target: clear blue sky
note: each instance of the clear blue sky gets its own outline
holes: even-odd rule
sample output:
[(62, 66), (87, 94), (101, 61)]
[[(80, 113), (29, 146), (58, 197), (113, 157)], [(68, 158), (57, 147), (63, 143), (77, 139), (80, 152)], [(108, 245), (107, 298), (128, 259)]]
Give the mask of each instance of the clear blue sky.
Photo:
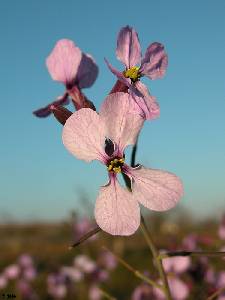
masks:
[(150, 42), (158, 41), (164, 44), (169, 56), (169, 65), (166, 77), (162, 80), (146, 81), (153, 95), (157, 96), (161, 109), (161, 118), (155, 121), (146, 123), (140, 138), (137, 160), (147, 166), (171, 171), (182, 177), (185, 188), (185, 196), (180, 203), (198, 215), (205, 215), (225, 210), (225, 20), (224, 16), (225, 2), (204, 0), (198, 1), (154, 1), (148, 0), (138, 1), (69, 1), (50, 0), (46, 1), (22, 0), (20, 1), (1, 1), (0, 6), (0, 71), (1, 99), (0, 119), (1, 149), (0, 162), (1, 170), (0, 193), (0, 218), (5, 219), (9, 213), (16, 218), (56, 218), (63, 217), (72, 209), (76, 208), (80, 190), (84, 190), (94, 201), (98, 191), (98, 187), (106, 181), (106, 170), (96, 162), (89, 164), (77, 160), (67, 152), (62, 143), (61, 137), (62, 127), (51, 117), (44, 120), (36, 119), (31, 112), (47, 103), (65, 90), (61, 84), (52, 81), (45, 66), (45, 60), (57, 40), (63, 38), (72, 39), (85, 52), (92, 54), (100, 68), (99, 77), (92, 88), (84, 91), (98, 108), (116, 80), (106, 67), (103, 57), (107, 57), (114, 66), (122, 67), (115, 57), (115, 50), (117, 33), (122, 26), (129, 24), (137, 30), (144, 51)]

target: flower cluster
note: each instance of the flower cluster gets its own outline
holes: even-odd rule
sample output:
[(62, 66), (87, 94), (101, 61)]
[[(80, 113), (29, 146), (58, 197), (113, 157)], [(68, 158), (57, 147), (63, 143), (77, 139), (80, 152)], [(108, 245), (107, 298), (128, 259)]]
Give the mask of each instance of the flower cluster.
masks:
[[(54, 49), (47, 59), (46, 63), (52, 78), (64, 84), (66, 88), (66, 92), (61, 98), (44, 108), (35, 112), (36, 116), (43, 117), (53, 112), (57, 119), (64, 125), (63, 132), (63, 142), (66, 148), (76, 157), (87, 162), (97, 160), (105, 166), (109, 179), (108, 183), (101, 187), (95, 204), (95, 216), (97, 223), (101, 229), (113, 235), (131, 235), (138, 229), (140, 222), (140, 212), (139, 203), (151, 210), (160, 211), (168, 210), (175, 206), (183, 194), (183, 186), (180, 179), (175, 175), (166, 171), (147, 168), (141, 165), (134, 167), (127, 164), (125, 157), (125, 148), (130, 145), (135, 145), (145, 120), (151, 120), (159, 116), (160, 109), (155, 97), (150, 94), (147, 87), (140, 81), (141, 77), (146, 76), (152, 80), (163, 77), (166, 70), (168, 59), (162, 44), (155, 42), (148, 47), (142, 58), (138, 35), (133, 28), (126, 26), (121, 29), (118, 36), (116, 53), (117, 57), (124, 65), (125, 69), (121, 72), (112, 67), (106, 59), (107, 66), (117, 77), (117, 82), (102, 104), (100, 110), (96, 112), (93, 104), (83, 94), (81, 89), (92, 85), (96, 78), (98, 69), (91, 56), (83, 53), (72, 41), (65, 39), (58, 41)], [(68, 97), (71, 97), (77, 111), (72, 113), (61, 107), (68, 101)], [(128, 188), (122, 187), (117, 179), (119, 173), (126, 177), (130, 183)]]

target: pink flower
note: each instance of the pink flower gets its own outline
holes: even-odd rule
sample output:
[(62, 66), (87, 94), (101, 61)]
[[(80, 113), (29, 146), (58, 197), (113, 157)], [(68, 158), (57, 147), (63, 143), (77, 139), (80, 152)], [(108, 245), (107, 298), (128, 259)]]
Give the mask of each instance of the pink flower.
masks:
[[(158, 117), (160, 113), (159, 105), (156, 101), (156, 98), (150, 95), (146, 86), (140, 82), (140, 77), (146, 76), (153, 80), (164, 76), (168, 62), (168, 58), (163, 45), (157, 42), (152, 43), (147, 49), (144, 56), (141, 59), (141, 50), (138, 35), (132, 27), (126, 26), (121, 29), (118, 36), (116, 54), (118, 59), (124, 64), (125, 68), (123, 72), (117, 70), (106, 60), (105, 60), (112, 73), (129, 88), (129, 93), (131, 93), (135, 102), (136, 102), (145, 119), (153, 119)], [(136, 65), (140, 63), (140, 67)]]
[(80, 270), (81, 271), (85, 273), (91, 273), (95, 271), (97, 267), (95, 262), (88, 257), (89, 256), (83, 255), (78, 255), (74, 260), (74, 266)]
[(223, 240), (225, 240), (225, 213), (222, 218), (221, 223), (219, 227), (218, 233), (219, 237)]
[[(46, 117), (50, 115), (52, 111), (50, 110), (56, 106), (61, 105), (65, 105), (69, 104), (69, 96), (73, 99), (74, 104), (77, 104), (78, 106), (83, 105), (82, 107), (91, 107), (94, 105), (88, 100), (87, 100), (80, 90), (84, 88), (90, 87), (94, 82), (98, 74), (98, 68), (92, 57), (88, 54), (82, 53), (80, 49), (74, 44), (74, 42), (68, 39), (60, 39), (56, 44), (53, 50), (50, 54), (46, 60), (46, 64), (49, 72), (53, 80), (59, 81), (65, 85), (66, 89), (65, 93), (59, 97), (53, 102), (44, 107), (33, 112), (37, 117)], [(77, 101), (82, 101), (82, 103), (77, 103)]]
[[(82, 109), (76, 112), (67, 120), (63, 130), (63, 142), (65, 146), (72, 154), (78, 158), (89, 162), (93, 160), (98, 160), (106, 166), (109, 178), (109, 182), (100, 188), (95, 207), (95, 217), (97, 222), (101, 229), (113, 235), (131, 235), (138, 229), (140, 222), (140, 209), (137, 201), (149, 209), (159, 211), (164, 211), (174, 207), (183, 194), (183, 187), (179, 178), (175, 175), (165, 171), (150, 169), (140, 166), (136, 168), (132, 168), (125, 164), (124, 149), (129, 145), (135, 144), (138, 135), (143, 123), (143, 119), (140, 115), (136, 114), (133, 103), (128, 93), (114, 93), (107, 96), (101, 107), (99, 114), (90, 109)], [(120, 186), (117, 177), (117, 173), (124, 173), (132, 180), (132, 192)]]
[(163, 259), (163, 261), (162, 261), (165, 272), (172, 272), (178, 274), (185, 272), (190, 266), (191, 265), (191, 261), (190, 257), (184, 256), (173, 256), (175, 257), (171, 257)]
[(132, 294), (132, 300), (144, 300), (153, 299), (152, 296), (152, 288), (148, 285), (144, 283), (141, 284), (135, 288), (135, 289)]
[(103, 297), (101, 297), (101, 292), (97, 286), (96, 285), (92, 285), (89, 290), (89, 299), (92, 300), (99, 300)]
[[(189, 289), (187, 285), (177, 277), (172, 277), (168, 279), (168, 281), (172, 297), (172, 299), (177, 300), (186, 300), (189, 294)], [(161, 290), (157, 288), (153, 288), (154, 293), (156, 297), (156, 299), (161, 300), (162, 300), (166, 299), (164, 294)], [(160, 284), (160, 281), (159, 282)]]
[(7, 278), (3, 275), (0, 275), (0, 290), (5, 288), (7, 286), (8, 282)]
[(13, 280), (17, 278), (18, 278), (20, 272), (20, 268), (19, 267), (17, 264), (12, 264), (5, 268), (4, 273), (5, 277), (9, 279), (9, 280)]

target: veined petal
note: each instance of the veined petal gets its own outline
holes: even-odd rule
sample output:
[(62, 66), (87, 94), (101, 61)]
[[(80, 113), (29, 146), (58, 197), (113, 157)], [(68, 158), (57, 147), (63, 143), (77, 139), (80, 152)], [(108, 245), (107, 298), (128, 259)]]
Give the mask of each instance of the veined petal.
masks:
[(183, 195), (183, 186), (181, 180), (175, 175), (171, 173), (165, 171), (153, 169), (144, 168), (142, 165), (138, 168), (132, 169), (128, 167), (127, 173), (132, 179), (132, 191), (134, 195), (135, 199), (148, 209), (158, 211), (165, 211), (170, 209), (175, 206), (180, 199)]
[(127, 86), (129, 87), (131, 86), (131, 82), (130, 78), (126, 78), (123, 73), (114, 68), (108, 61), (106, 58), (104, 59), (108, 67), (112, 73), (116, 76), (117, 76), (117, 78)]
[(133, 101), (130, 96), (130, 95), (126, 93), (119, 92), (108, 95), (104, 101), (100, 109), (100, 116), (105, 124), (105, 128), (107, 137), (111, 139), (118, 147), (120, 154), (123, 154), (123, 151), (127, 145), (135, 144), (138, 135), (143, 125), (144, 120), (141, 116), (134, 111), (133, 106)]
[(107, 156), (104, 151), (105, 137), (105, 133), (104, 124), (97, 113), (91, 109), (87, 108), (83, 108), (76, 112), (70, 117), (67, 120), (64, 126), (62, 135), (63, 143), (67, 149), (71, 153), (78, 158), (84, 160), (88, 162), (96, 159), (104, 162)]
[(162, 44), (155, 42), (150, 45), (147, 49), (141, 65), (140, 72), (148, 77), (153, 80), (158, 78), (162, 78), (164, 76), (168, 63), (168, 57), (166, 53), (165, 52), (164, 47)]
[(88, 54), (82, 53), (82, 56), (80, 64), (78, 70), (76, 78), (76, 81), (80, 89), (90, 87), (95, 81), (98, 75), (98, 67), (94, 60), (92, 56)]
[(139, 81), (135, 83), (135, 86), (131, 87), (129, 91), (134, 100), (138, 106), (141, 114), (142, 114), (144, 119), (149, 120), (155, 119), (159, 117), (160, 113), (160, 109), (159, 105), (154, 96), (150, 95), (148, 89), (142, 82)]
[(126, 26), (121, 29), (118, 35), (116, 53), (117, 57), (128, 69), (135, 65), (140, 63), (141, 55), (140, 43), (139, 42), (138, 35), (134, 29), (132, 27)]
[(47, 58), (46, 60), (46, 64), (49, 72), (53, 80), (59, 81), (65, 84), (72, 84), (77, 74), (78, 68), (80, 64), (82, 55), (81, 50), (75, 45), (73, 41), (66, 39), (62, 39), (57, 42), (53, 50)]
[(95, 215), (96, 221), (100, 228), (110, 234), (115, 235), (121, 235), (127, 236), (132, 234), (138, 229), (140, 222), (140, 211), (138, 203), (133, 197), (131, 192), (120, 186), (116, 178), (112, 176), (110, 181), (108, 185), (100, 188), (100, 192), (96, 201), (95, 210)]

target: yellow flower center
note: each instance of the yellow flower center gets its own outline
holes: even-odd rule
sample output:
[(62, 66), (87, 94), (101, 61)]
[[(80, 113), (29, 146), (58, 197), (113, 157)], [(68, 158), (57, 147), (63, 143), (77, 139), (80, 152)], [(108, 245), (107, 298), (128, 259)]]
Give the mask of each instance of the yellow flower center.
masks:
[(124, 158), (113, 158), (115, 159), (111, 160), (107, 166), (108, 171), (111, 172), (120, 173), (122, 172), (121, 167), (123, 166), (124, 162)]
[(140, 79), (141, 75), (139, 72), (140, 67), (134, 66), (135, 67), (131, 67), (131, 68), (124, 71), (123, 73), (126, 78), (130, 78), (132, 82), (135, 82)]

